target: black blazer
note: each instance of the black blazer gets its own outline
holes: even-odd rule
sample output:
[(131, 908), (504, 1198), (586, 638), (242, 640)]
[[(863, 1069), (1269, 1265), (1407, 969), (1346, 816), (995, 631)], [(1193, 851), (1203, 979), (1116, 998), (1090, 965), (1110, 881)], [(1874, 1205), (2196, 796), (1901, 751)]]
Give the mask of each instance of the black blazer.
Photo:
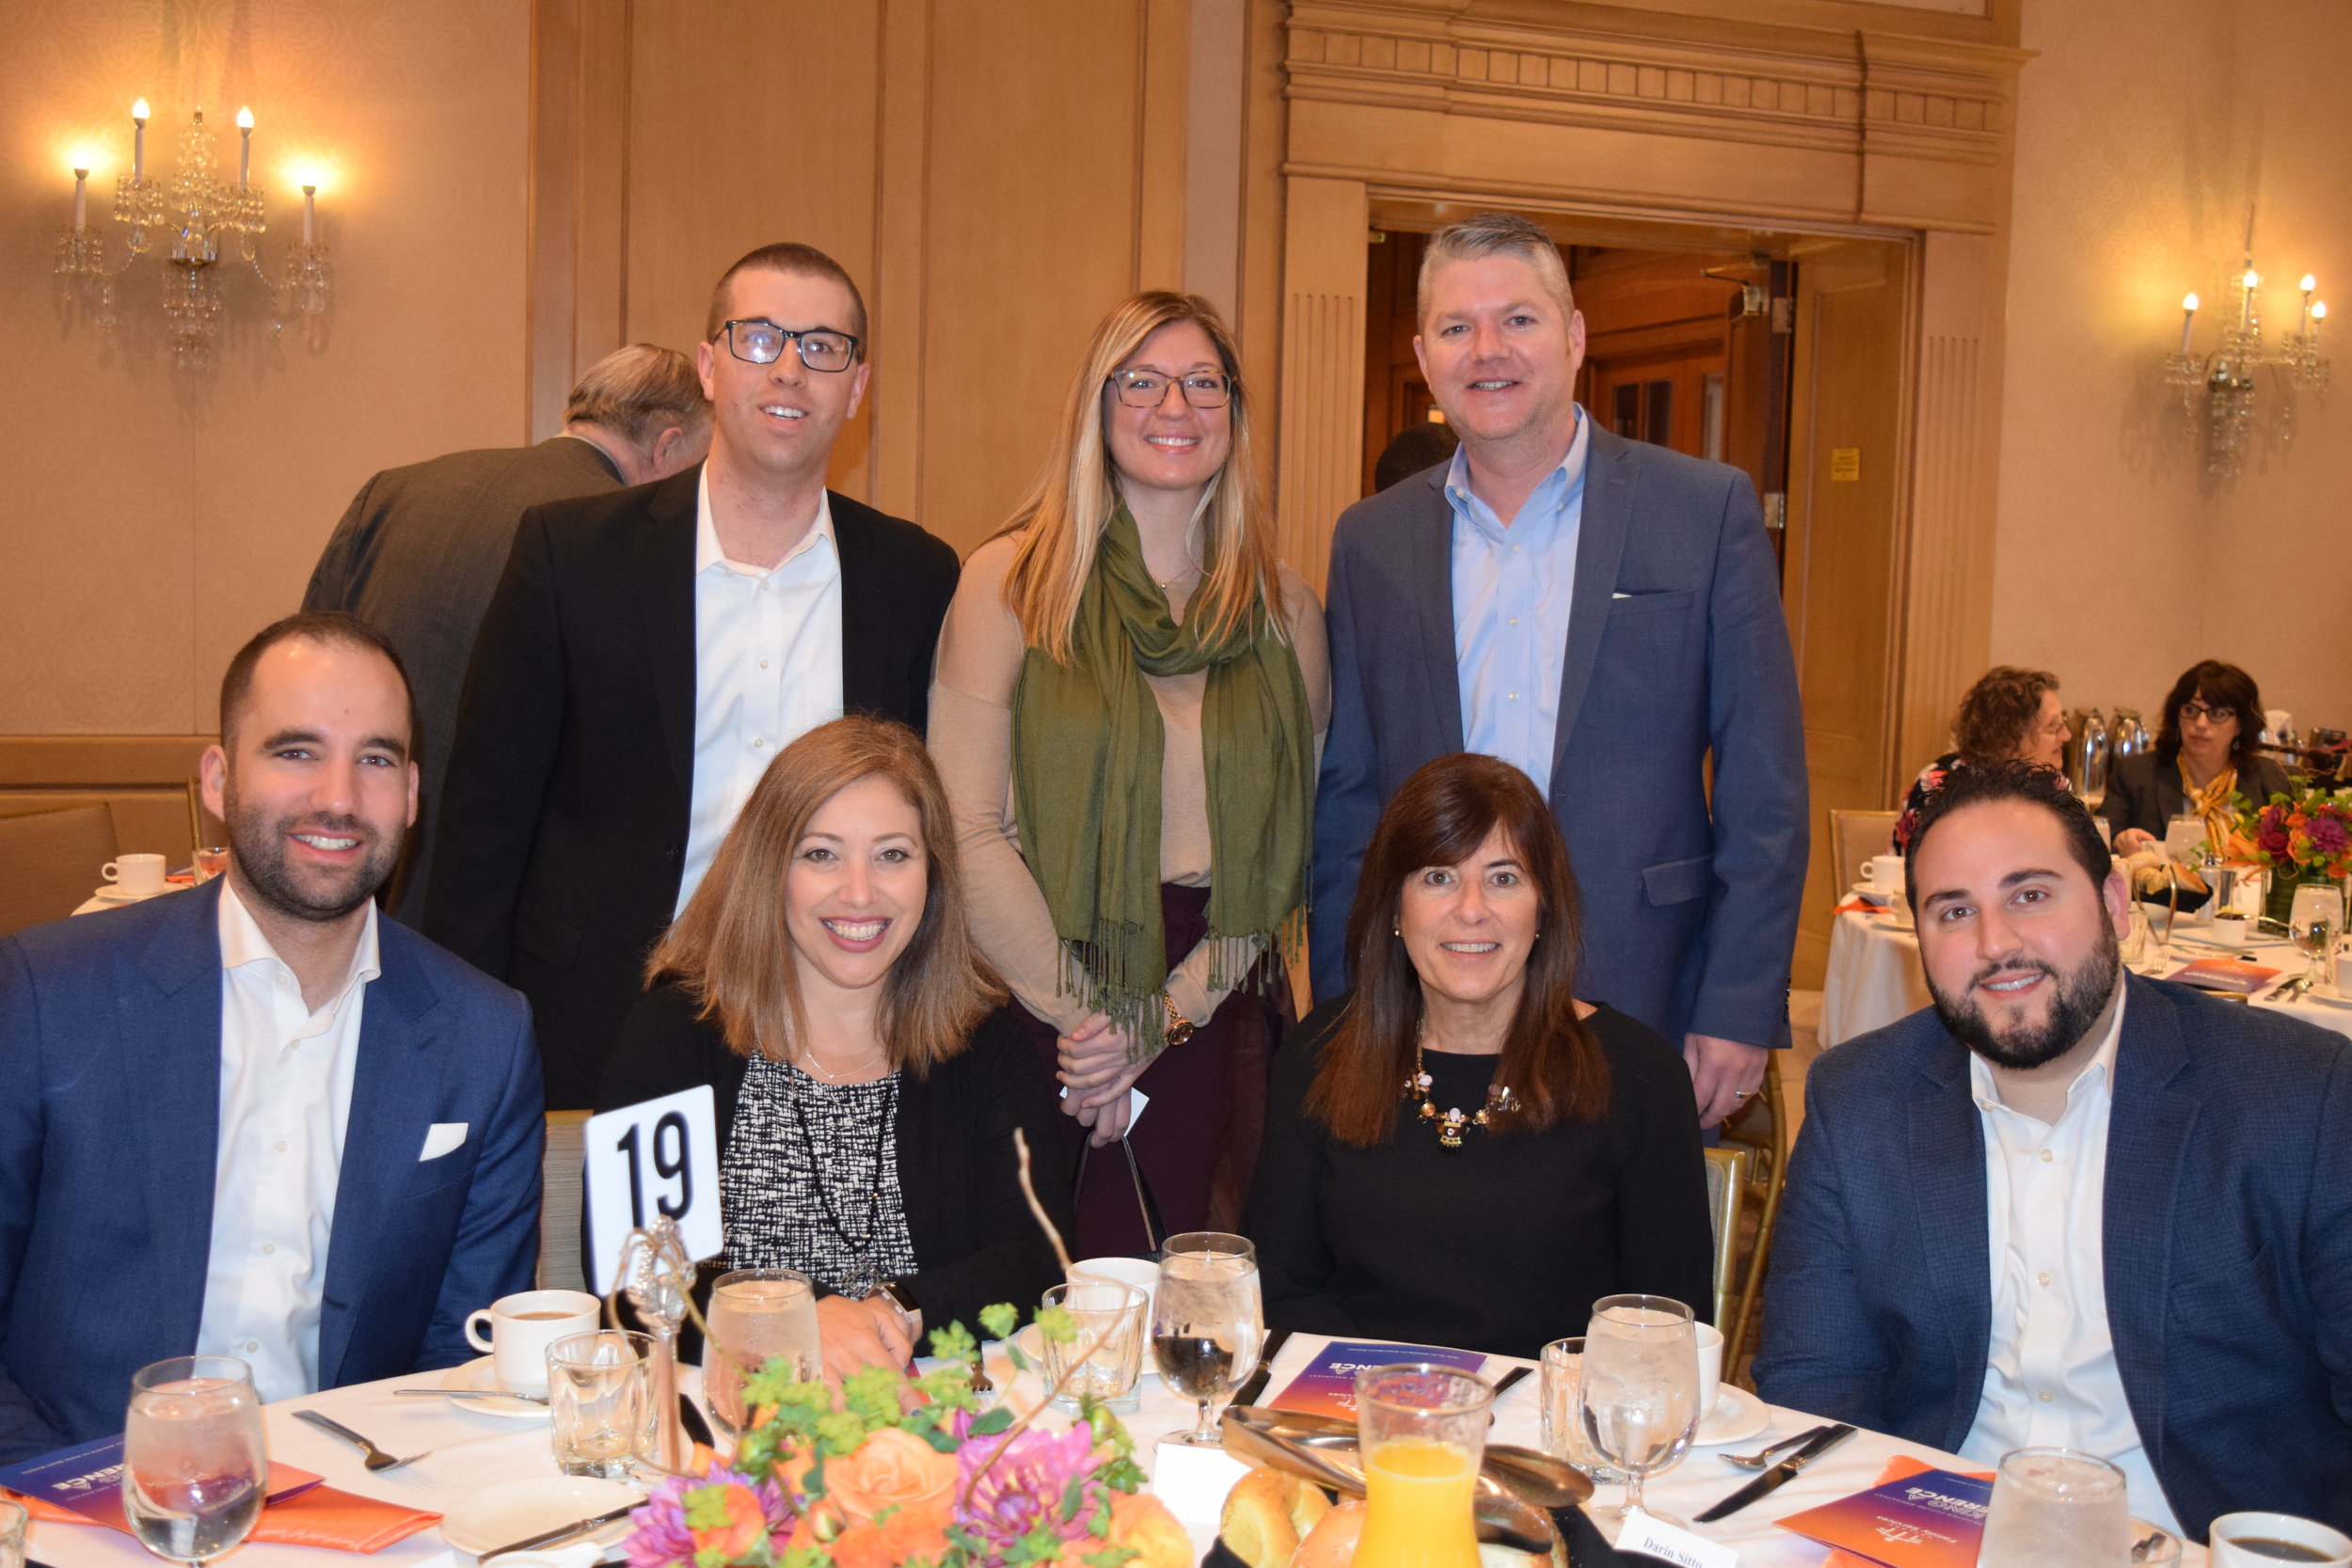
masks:
[[(1061, 1149), (1058, 1113), (1048, 1079), (1025, 1034), (999, 1009), (981, 1022), (964, 1050), (920, 1078), (908, 1074), (901, 1080), (895, 1139), (900, 1191), (918, 1271), (904, 1283), (922, 1308), (927, 1330), (960, 1322), (980, 1338), (979, 1308), (1006, 1301), (1027, 1316), (1060, 1275), (1056, 1258), (1019, 1189), (1012, 1130), (1023, 1128), (1033, 1152)], [(675, 985), (662, 985), (639, 1001), (622, 1027), (595, 1103), (609, 1110), (708, 1083), (714, 1089), (718, 1138), (723, 1163), (747, 1061), (729, 1049), (715, 1025), (696, 1018), (694, 1002)], [(1073, 1231), (1073, 1204), (1063, 1161), (1042, 1157), (1032, 1162), (1032, 1178), (1041, 1200), (1066, 1238)]]
[[(2176, 760), (2162, 760), (2153, 750), (2123, 758), (2113, 765), (2099, 813), (2115, 833), (2137, 828), (2162, 841), (2169, 819), (2188, 809)], [(2239, 769), (2238, 790), (2256, 805), (2266, 804), (2270, 793), (2286, 791), (2289, 783), (2280, 764), (2259, 753)]]
[[(651, 485), (540, 506), (525, 514), (472, 653), (446, 784), (424, 928), (430, 937), (532, 1000), (551, 1110), (588, 1107), (613, 1035), (641, 990), (642, 963), (674, 914), (688, 838), (697, 687), (693, 580), (699, 467)], [(835, 494), (830, 499), (843, 578), (844, 707), (900, 721), (923, 733), (934, 646), (961, 568), (951, 547), (914, 526)]]

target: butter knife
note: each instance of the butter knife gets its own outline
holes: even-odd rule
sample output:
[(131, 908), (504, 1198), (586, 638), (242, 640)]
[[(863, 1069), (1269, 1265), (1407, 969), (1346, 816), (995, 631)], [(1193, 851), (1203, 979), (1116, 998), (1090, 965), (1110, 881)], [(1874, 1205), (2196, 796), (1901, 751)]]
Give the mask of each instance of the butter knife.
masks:
[(1696, 1522), (1710, 1523), (1739, 1512), (1790, 1481), (1814, 1459), (1851, 1435), (1857, 1430), (1851, 1424), (1838, 1424), (1822, 1432), (1788, 1457), (1696, 1517)]
[(1278, 1328), (1271, 1331), (1262, 1350), (1257, 1369), (1237, 1391), (1230, 1402), (1246, 1406), (1254, 1404), (1265, 1387), (1275, 1359), (1291, 1336), (1292, 1331), (1286, 1328)]
[(627, 1517), (643, 1503), (633, 1502), (601, 1514), (514, 1542), (478, 1555), (476, 1560), (481, 1562), (514, 1552), (536, 1549), (566, 1541), (578, 1536), (590, 1533)]

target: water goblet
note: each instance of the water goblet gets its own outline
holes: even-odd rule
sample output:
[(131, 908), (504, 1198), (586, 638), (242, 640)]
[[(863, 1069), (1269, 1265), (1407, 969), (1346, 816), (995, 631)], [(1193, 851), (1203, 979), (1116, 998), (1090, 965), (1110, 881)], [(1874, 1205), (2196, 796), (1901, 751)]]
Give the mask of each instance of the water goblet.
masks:
[(267, 1490), (268, 1462), (261, 1402), (246, 1362), (230, 1356), (199, 1355), (170, 1358), (143, 1368), (135, 1375), (125, 1420), (121, 1503), (134, 1535), (150, 1552), (169, 1561), (200, 1568), (243, 1543), (258, 1520)]
[(1199, 1422), (1190, 1432), (1170, 1434), (1169, 1440), (1193, 1447), (1222, 1448), (1222, 1438), (1211, 1416), (1216, 1400), (1229, 1395), (1254, 1371), (1263, 1340), (1261, 1287), (1254, 1246), (1245, 1238), (1226, 1233), (1192, 1232), (1170, 1237), (1164, 1246), (1159, 1288), (1152, 1297), (1151, 1327), (1154, 1361), (1168, 1386), (1198, 1403)]
[(1581, 1372), (1580, 1413), (1584, 1433), (1596, 1452), (1627, 1478), (1628, 1493), (1622, 1507), (1593, 1511), (1595, 1519), (1621, 1528), (1629, 1514), (1639, 1512), (1685, 1528), (1682, 1520), (1645, 1508), (1643, 1489), (1647, 1477), (1672, 1468), (1687, 1452), (1697, 1427), (1700, 1374), (1693, 1313), (1686, 1304), (1664, 1297), (1629, 1294), (1599, 1299), (1586, 1333)]
[(2289, 929), (2297, 948), (2308, 957), (2307, 972), (2297, 983), (2300, 990), (2307, 991), (2330, 982), (2330, 958), (2343, 931), (2345, 916), (2344, 893), (2334, 885), (2307, 882), (2296, 888), (2290, 909)]

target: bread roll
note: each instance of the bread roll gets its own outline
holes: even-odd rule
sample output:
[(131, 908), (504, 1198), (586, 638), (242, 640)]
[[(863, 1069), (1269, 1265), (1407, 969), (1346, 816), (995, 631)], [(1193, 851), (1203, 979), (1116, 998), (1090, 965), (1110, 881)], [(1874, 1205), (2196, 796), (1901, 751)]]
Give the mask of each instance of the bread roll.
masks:
[(1287, 1568), (1302, 1538), (1331, 1508), (1327, 1498), (1311, 1483), (1268, 1467), (1252, 1468), (1229, 1493), (1221, 1514), (1220, 1533), (1227, 1547), (1253, 1568)]
[(1291, 1559), (1289, 1568), (1351, 1568), (1365, 1515), (1366, 1505), (1361, 1499), (1352, 1499), (1331, 1507), (1311, 1529)]

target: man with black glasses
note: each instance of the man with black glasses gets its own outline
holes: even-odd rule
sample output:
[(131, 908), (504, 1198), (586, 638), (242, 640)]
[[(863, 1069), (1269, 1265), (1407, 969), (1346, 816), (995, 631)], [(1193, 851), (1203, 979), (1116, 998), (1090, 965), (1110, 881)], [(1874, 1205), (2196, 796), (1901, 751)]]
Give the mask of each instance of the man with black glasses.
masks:
[(832, 445), (867, 390), (865, 307), (854, 282), (834, 261), (811, 246), (787, 242), (750, 252), (719, 280), (696, 364), (715, 419), (707, 463), (660, 483), (526, 513), (476, 645), (460, 710), (425, 922), (429, 936), (526, 993), (533, 1006), (551, 1109), (590, 1107), (607, 1050), (637, 994), (645, 953), (694, 892), (758, 775), (785, 743), (844, 712), (869, 712), (923, 729), (933, 649), (959, 572), (953, 549), (918, 529), (824, 488)]

